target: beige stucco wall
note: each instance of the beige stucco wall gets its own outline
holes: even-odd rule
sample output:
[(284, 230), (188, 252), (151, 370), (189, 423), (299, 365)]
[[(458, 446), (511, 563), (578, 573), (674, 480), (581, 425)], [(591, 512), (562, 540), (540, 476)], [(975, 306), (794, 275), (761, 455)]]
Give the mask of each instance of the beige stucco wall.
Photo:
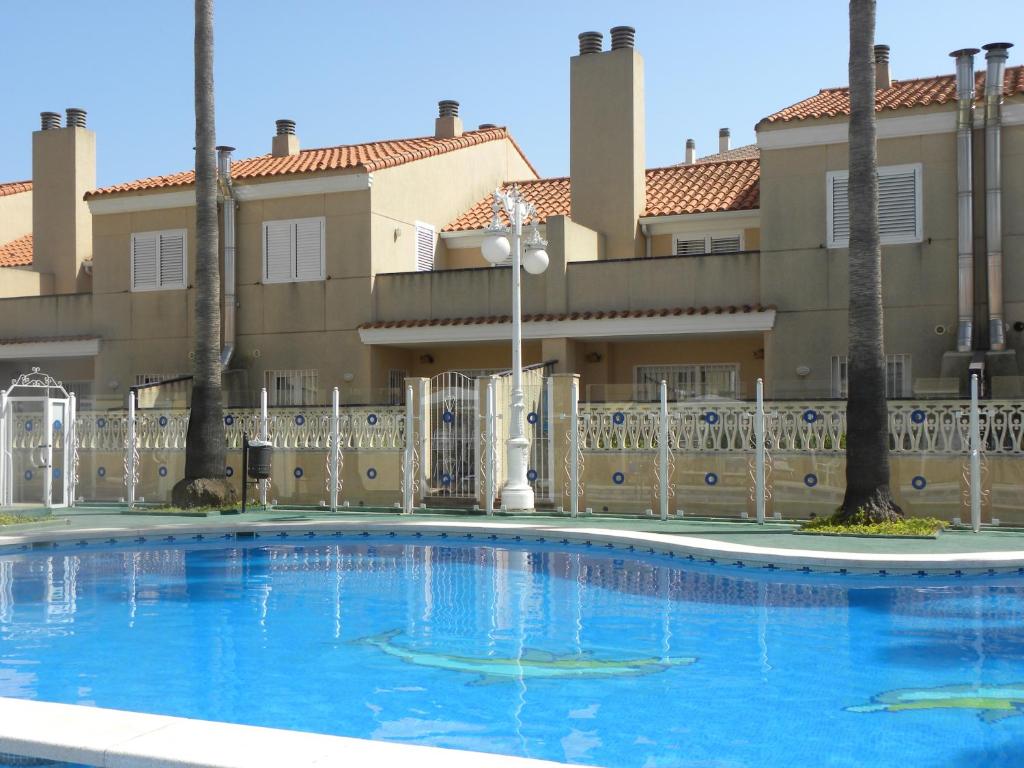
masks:
[(0, 196), (0, 245), (23, 236), (32, 232), (32, 192), (28, 191), (17, 194)]
[(19, 268), (8, 267), (0, 269), (0, 298), (36, 296), (49, 294), (53, 293), (54, 279), (52, 274), (48, 273), (44, 274), (34, 271), (29, 267)]

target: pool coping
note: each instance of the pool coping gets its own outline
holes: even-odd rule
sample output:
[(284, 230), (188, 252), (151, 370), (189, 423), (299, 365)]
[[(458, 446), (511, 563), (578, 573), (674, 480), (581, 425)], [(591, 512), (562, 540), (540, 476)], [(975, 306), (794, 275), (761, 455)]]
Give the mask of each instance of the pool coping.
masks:
[(0, 752), (23, 757), (92, 765), (101, 768), (170, 768), (177, 765), (192, 768), (300, 768), (312, 766), (350, 766), (354, 768), (407, 765), (428, 768), (566, 768), (569, 764), (514, 756), (347, 737), (79, 705), (0, 697)]
[(474, 539), (478, 534), (496, 540), (549, 542), (569, 544), (600, 544), (633, 552), (685, 557), (715, 564), (835, 572), (926, 575), (930, 574), (957, 575), (1017, 571), (1024, 571), (1024, 550), (941, 553), (869, 553), (760, 546), (677, 534), (668, 534), (593, 527), (565, 527), (548, 523), (510, 522), (494, 518), (478, 520), (417, 520), (415, 516), (396, 515), (394, 519), (367, 520), (336, 518), (324, 520), (266, 521), (228, 521), (198, 525), (193, 523), (167, 523), (87, 529), (20, 531), (0, 536), (0, 547), (54, 545), (67, 542), (120, 543), (147, 536), (207, 538), (218, 535), (243, 533), (314, 534), (337, 532), (376, 534), (435, 534), (441, 536), (458, 534)]

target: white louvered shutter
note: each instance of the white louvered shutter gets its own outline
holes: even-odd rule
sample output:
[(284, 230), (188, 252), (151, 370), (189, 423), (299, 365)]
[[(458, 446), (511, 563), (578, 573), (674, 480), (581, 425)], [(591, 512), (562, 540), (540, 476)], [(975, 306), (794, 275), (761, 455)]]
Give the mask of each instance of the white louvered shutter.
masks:
[(132, 290), (151, 290), (159, 287), (159, 233), (138, 233), (132, 235)]
[(159, 233), (159, 284), (161, 288), (185, 288), (185, 234), (183, 230)]
[(435, 249), (435, 232), (434, 227), (428, 224), (416, 223), (416, 271), (432, 271), (434, 267)]
[(879, 232), (882, 239), (890, 238), (904, 240), (915, 239), (918, 233), (917, 210), (917, 175), (913, 168), (896, 173), (879, 173)]
[(711, 244), (710, 253), (715, 254), (735, 253), (741, 251), (741, 239), (739, 235), (729, 235), (731, 236), (711, 237)]
[(675, 255), (680, 256), (686, 256), (703, 255), (706, 251), (706, 240), (703, 236), (699, 238), (687, 239), (677, 238), (675, 242)]
[(264, 223), (264, 281), (269, 282), (286, 282), (294, 279), (293, 253), (292, 242), (294, 227), (290, 221), (271, 221)]
[(294, 222), (295, 232), (294, 236), (295, 244), (295, 279), (301, 281), (324, 279), (323, 238), (324, 219), (307, 219)]
[(832, 183), (830, 191), (832, 216), (830, 243), (847, 243), (849, 236), (848, 176), (837, 174), (831, 177)]

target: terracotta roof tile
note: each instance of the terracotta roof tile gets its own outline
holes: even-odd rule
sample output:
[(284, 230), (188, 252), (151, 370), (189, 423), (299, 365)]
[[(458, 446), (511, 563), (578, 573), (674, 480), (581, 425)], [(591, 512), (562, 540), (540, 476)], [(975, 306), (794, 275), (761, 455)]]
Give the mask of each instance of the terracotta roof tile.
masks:
[[(755, 159), (709, 162), (647, 170), (646, 208), (642, 216), (653, 216), (755, 209), (759, 208), (759, 160)], [(543, 222), (550, 216), (571, 215), (571, 185), (567, 177), (506, 183), (505, 190), (515, 185), (534, 204)], [(489, 195), (478, 202), (460, 217), (445, 227), (443, 231), (466, 231), (484, 228), (490, 224), (492, 214), (491, 199)], [(508, 219), (502, 211), (499, 218), (507, 225)]]
[[(756, 144), (749, 144), (733, 148), (729, 150), (709, 155), (696, 159), (695, 163), (699, 164), (703, 163), (750, 159), (758, 159), (760, 155), (760, 151)], [(686, 163), (680, 163), (676, 165), (683, 165)]]
[(68, 341), (83, 341), (101, 339), (102, 337), (94, 335), (72, 335), (70, 336), (38, 337), (16, 338), (0, 338), (0, 345), (24, 344), (37, 343), (52, 343)]
[[(775, 305), (758, 305), (681, 307), (653, 309), (627, 310), (586, 311), (558, 314), (523, 314), (523, 323), (547, 321), (615, 319), (702, 314), (743, 313), (748, 314), (776, 310)], [(511, 323), (510, 315), (499, 316), (421, 319), (381, 321), (366, 323), (358, 326), (362, 329), (381, 329), (438, 326), (460, 326), (487, 323)]]
[[(280, 157), (268, 155), (233, 161), (231, 171), (233, 180), (241, 181), (292, 174), (357, 169), (363, 172), (370, 172), (502, 139), (510, 140), (529, 165), (528, 161), (505, 127), (466, 131), (461, 137), (447, 138), (423, 137), (303, 150), (295, 155)], [(148, 178), (97, 189), (86, 194), (87, 199), (109, 194), (171, 188), (194, 184), (194, 170)]]
[(25, 181), (20, 181), (0, 183), (0, 197), (22, 193), (32, 190), (32, 180), (27, 180)]
[[(956, 97), (955, 74), (937, 76), (907, 80), (895, 80), (890, 88), (876, 91), (876, 112), (955, 102)], [(762, 119), (759, 124), (796, 121), (849, 115), (850, 109), (848, 87), (823, 89), (815, 95)], [(1004, 83), (1004, 96), (1024, 95), (1024, 66), (1005, 68)], [(981, 101), (984, 93), (985, 71), (979, 71), (975, 75), (977, 99)]]
[(0, 244), (0, 267), (15, 267), (28, 266), (33, 263), (33, 234), (28, 234), (4, 244)]

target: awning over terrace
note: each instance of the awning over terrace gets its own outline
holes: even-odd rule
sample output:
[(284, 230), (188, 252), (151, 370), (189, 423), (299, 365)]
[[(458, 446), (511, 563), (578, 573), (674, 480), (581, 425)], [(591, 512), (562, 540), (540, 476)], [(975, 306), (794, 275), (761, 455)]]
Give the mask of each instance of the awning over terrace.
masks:
[[(634, 310), (588, 311), (565, 314), (547, 314), (523, 315), (523, 339), (565, 338), (586, 339), (672, 337), (710, 334), (763, 332), (773, 329), (776, 311), (774, 306), (745, 305)], [(481, 342), (511, 340), (512, 326), (510, 315), (460, 318), (382, 321), (362, 325), (359, 330), (361, 341), (366, 344), (407, 346), (421, 344)]]
[(84, 357), (95, 357), (99, 352), (101, 339), (97, 336), (62, 336), (58, 337), (30, 338), (16, 338), (0, 339), (0, 360)]

